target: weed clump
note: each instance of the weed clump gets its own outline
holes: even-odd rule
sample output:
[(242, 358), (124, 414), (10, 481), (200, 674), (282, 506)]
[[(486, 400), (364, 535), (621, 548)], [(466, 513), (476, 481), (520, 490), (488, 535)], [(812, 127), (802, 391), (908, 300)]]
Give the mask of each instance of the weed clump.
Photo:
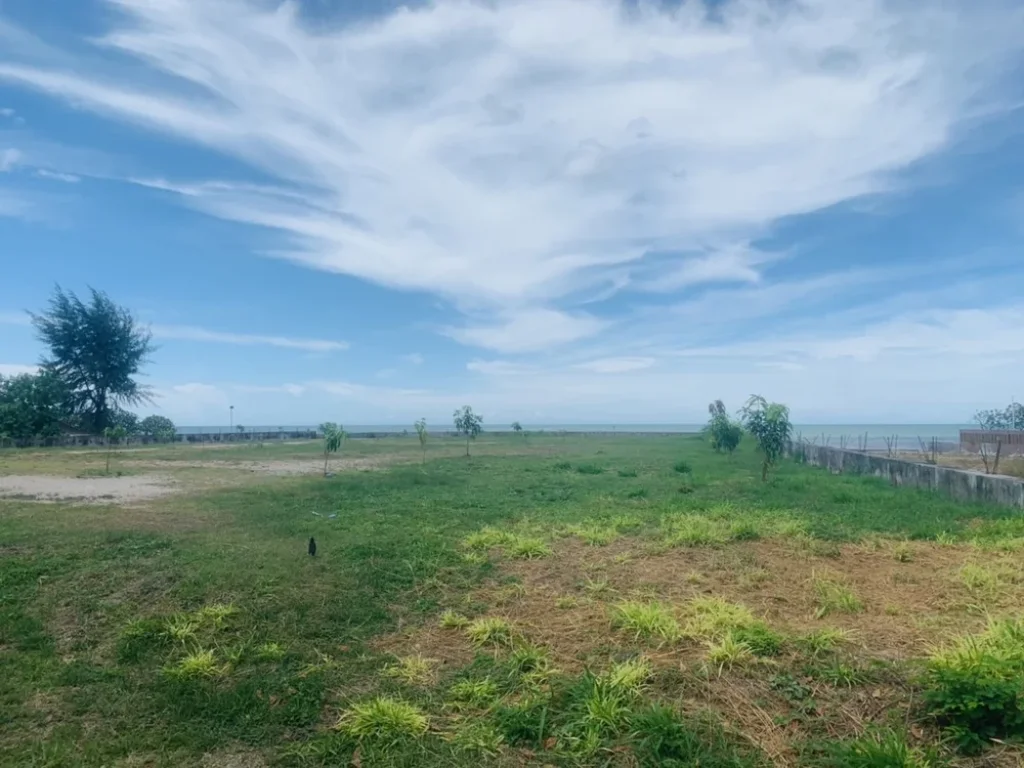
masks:
[(189, 680), (218, 677), (224, 673), (225, 669), (217, 664), (213, 650), (197, 650), (183, 657), (175, 664), (166, 666), (163, 670), (165, 675), (175, 680)]
[(858, 738), (839, 742), (831, 746), (828, 751), (826, 764), (838, 768), (935, 768), (943, 764), (932, 750), (925, 750), (908, 745), (905, 734), (889, 729), (873, 730)]
[(631, 633), (636, 640), (642, 639), (662, 643), (676, 642), (681, 635), (680, 625), (670, 609), (662, 604), (654, 602), (646, 603), (634, 601), (625, 601), (613, 607), (612, 623), (615, 628)]
[(388, 697), (380, 696), (368, 702), (354, 705), (343, 714), (337, 726), (342, 731), (360, 740), (372, 740), (386, 746), (396, 744), (404, 740), (418, 738), (424, 735), (428, 728), (428, 719), (420, 709), (409, 703)]
[(441, 627), (449, 629), (461, 629), (466, 627), (471, 622), (467, 617), (453, 610), (449, 609), (443, 612), (439, 621)]
[(1024, 619), (992, 621), (981, 635), (961, 637), (947, 647), (935, 650), (930, 656), (924, 678), (924, 700), (926, 708), (953, 741), (967, 753), (978, 753), (994, 739), (1016, 739), (1024, 737)]
[(431, 682), (433, 675), (432, 661), (417, 655), (398, 658), (394, 663), (390, 664), (384, 668), (384, 675), (410, 685), (425, 685)]
[(864, 610), (864, 604), (847, 585), (831, 579), (814, 577), (812, 581), (818, 607), (815, 614), (818, 619), (834, 613), (845, 613), (849, 614), (858, 613)]
[(484, 617), (471, 621), (465, 628), (465, 633), (476, 646), (497, 648), (502, 647), (511, 647), (515, 644), (516, 634), (512, 625), (505, 619), (498, 617)]

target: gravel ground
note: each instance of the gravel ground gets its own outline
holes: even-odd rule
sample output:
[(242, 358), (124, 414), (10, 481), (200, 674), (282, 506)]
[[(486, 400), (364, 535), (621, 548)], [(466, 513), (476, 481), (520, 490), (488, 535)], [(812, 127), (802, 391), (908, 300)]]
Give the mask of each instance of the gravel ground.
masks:
[(77, 478), (40, 475), (24, 476), (0, 476), (0, 497), (14, 497), (45, 501), (79, 501), (87, 503), (110, 503), (121, 504), (154, 498), (175, 492), (176, 488), (170, 478), (150, 475), (114, 477)]

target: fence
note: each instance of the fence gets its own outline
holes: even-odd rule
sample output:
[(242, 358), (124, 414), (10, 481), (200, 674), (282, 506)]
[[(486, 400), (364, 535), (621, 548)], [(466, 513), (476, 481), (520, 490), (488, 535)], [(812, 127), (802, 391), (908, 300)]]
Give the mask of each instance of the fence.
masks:
[(893, 485), (931, 490), (962, 501), (987, 503), (1024, 508), (1024, 480), (1000, 475), (991, 475), (939, 465), (918, 463), (880, 455), (811, 444), (790, 442), (789, 451), (791, 456), (810, 465), (826, 468), (835, 473), (872, 476), (884, 478)]

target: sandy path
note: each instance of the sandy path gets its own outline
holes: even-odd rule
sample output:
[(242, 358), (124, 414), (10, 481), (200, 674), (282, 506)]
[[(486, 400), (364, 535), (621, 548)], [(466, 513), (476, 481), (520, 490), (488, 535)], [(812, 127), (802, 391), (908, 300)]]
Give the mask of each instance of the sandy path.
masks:
[(89, 503), (114, 503), (119, 504), (150, 499), (172, 493), (176, 490), (170, 478), (158, 476), (139, 476), (75, 478), (39, 475), (27, 476), (0, 476), (0, 497), (15, 497), (43, 501), (79, 501)]

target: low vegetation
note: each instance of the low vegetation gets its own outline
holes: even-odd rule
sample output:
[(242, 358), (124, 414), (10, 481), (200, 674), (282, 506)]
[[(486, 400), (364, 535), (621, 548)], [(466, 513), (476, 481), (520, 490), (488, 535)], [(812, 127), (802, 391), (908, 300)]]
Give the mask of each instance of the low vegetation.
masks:
[[(416, 437), (346, 442), (345, 458), (393, 457), (377, 471), (345, 472), (335, 458), (335, 476), (253, 478), (218, 488), (199, 482), (186, 493), (129, 507), (0, 500), (0, 765), (25, 766), (423, 766), (703, 766), (712, 768), (1015, 765), (1024, 733), (1024, 583), (1019, 562), (1024, 526), (1012, 510), (961, 503), (868, 478), (836, 476), (774, 457), (755, 436), (718, 454), (702, 438), (567, 438), (536, 431), (529, 436), (479, 434), (467, 460), (467, 437), (434, 437), (427, 455)], [(94, 455), (37, 452), (5, 458), (4, 472), (105, 459), (101, 449)], [(165, 463), (252, 455), (256, 446), (214, 450), (178, 448), (154, 454)], [(316, 475), (323, 465), (323, 443), (259, 448), (261, 457), (304, 457)], [(117, 469), (139, 461), (126, 446), (114, 460)], [(305, 553), (310, 536), (319, 544), (315, 559)]]

